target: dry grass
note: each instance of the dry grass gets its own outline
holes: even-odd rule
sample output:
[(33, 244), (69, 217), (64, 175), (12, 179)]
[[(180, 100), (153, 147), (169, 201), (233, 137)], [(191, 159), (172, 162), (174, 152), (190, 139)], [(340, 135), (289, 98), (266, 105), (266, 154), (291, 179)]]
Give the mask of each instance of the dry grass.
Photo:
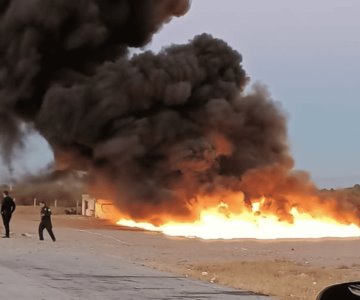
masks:
[(211, 262), (207, 263), (183, 266), (179, 265), (175, 266), (163, 265), (156, 263), (151, 263), (152, 266), (163, 270), (175, 272), (194, 278), (233, 287), (273, 296), (277, 299), (284, 300), (308, 300), (315, 299), (317, 294), (325, 287), (339, 282), (359, 280), (360, 274), (360, 270), (347, 266), (342, 266), (335, 268), (318, 267), (298, 264), (290, 261), (279, 260), (273, 261), (261, 261), (253, 262), (235, 261), (223, 263), (217, 263)]

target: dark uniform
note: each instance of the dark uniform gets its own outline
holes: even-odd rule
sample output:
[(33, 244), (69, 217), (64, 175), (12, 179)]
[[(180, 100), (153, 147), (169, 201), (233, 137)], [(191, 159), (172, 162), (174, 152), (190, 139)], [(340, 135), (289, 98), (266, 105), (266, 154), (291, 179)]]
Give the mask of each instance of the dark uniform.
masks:
[(10, 229), (9, 226), (13, 211), (14, 213), (16, 206), (16, 205), (13, 199), (7, 195), (3, 198), (3, 201), (1, 207), (1, 213), (5, 230), (5, 237), (9, 238), (10, 233)]
[(38, 231), (39, 233), (39, 238), (40, 240), (44, 240), (43, 234), (43, 230), (46, 229), (54, 242), (56, 241), (56, 239), (52, 230), (51, 213), (51, 209), (45, 205), (41, 210), (41, 222), (40, 222)]

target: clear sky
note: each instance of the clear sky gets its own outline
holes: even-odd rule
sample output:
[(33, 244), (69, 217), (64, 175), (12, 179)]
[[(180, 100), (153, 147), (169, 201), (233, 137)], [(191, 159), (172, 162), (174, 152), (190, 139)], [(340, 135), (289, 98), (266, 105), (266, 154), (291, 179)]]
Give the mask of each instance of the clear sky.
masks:
[[(265, 1), (255, 0), (193, 0), (191, 9), (185, 17), (174, 19), (159, 32), (147, 48), (156, 51), (169, 44), (186, 42), (195, 35), (206, 32), (223, 39), (243, 55), (244, 66), (253, 82), (260, 81), (268, 86), (274, 99), (280, 102), (288, 117), (289, 139), (292, 153), (296, 161), (296, 168), (309, 171), (317, 184), (321, 187), (330, 187), (349, 186), (360, 182), (360, 168), (359, 164), (360, 148), (360, 46), (360, 0), (304, 0), (300, 1), (278, 0)], [(14, 167), (18, 170), (25, 169), (32, 170), (45, 165), (51, 160), (52, 156), (46, 144), (40, 137), (30, 138), (26, 151), (17, 155), (23, 159)]]

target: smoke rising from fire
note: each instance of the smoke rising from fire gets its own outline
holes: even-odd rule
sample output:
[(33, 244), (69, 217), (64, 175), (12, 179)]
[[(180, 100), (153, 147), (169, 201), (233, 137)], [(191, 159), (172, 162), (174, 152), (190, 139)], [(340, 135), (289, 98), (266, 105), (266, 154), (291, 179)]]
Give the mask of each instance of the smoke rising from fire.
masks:
[(250, 92), (244, 91), (249, 80), (241, 64), (241, 55), (224, 42), (206, 34), (199, 35), (185, 45), (173, 45), (156, 54), (148, 51), (131, 57), (127, 48), (144, 46), (161, 26), (175, 16), (182, 16), (189, 8), (189, 2), (184, 0), (80, 0), (74, 1), (14, 0), (1, 2), (0, 11), (0, 113), (5, 115), (11, 138), (8, 153), (21, 139), (19, 120), (33, 125), (47, 140), (53, 149), (59, 167), (88, 169), (93, 179), (92, 190), (100, 196), (114, 199), (120, 209), (135, 218), (164, 214), (185, 219), (194, 216), (191, 207), (199, 195), (220, 195), (228, 192), (245, 192), (245, 201), (254, 197), (268, 196), (272, 200), (263, 207), (272, 210), (282, 218), (291, 221), (289, 207), (301, 205), (289, 195), (307, 196), (314, 195), (315, 189), (305, 173), (291, 173), (293, 165), (287, 143), (286, 117), (264, 88), (256, 84)]

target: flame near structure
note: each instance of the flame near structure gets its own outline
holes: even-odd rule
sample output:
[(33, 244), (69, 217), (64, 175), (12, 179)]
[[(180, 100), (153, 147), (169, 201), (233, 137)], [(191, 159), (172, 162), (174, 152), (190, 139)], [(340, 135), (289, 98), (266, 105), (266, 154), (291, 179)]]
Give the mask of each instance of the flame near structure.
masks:
[(256, 239), (288, 239), (336, 237), (356, 237), (360, 236), (360, 229), (356, 224), (347, 225), (341, 224), (330, 218), (315, 219), (307, 214), (301, 214), (295, 209), (292, 211), (295, 221), (291, 224), (284, 222), (279, 222), (276, 216), (261, 216), (250, 213), (223, 215), (218, 209), (214, 208), (201, 211), (200, 219), (192, 223), (181, 223), (171, 222), (158, 226), (144, 222), (138, 222), (128, 219), (120, 219), (116, 224), (128, 227), (140, 228), (151, 231), (158, 231), (170, 236), (187, 237), (196, 237), (204, 239), (241, 239), (245, 238)]
[(248, 89), (250, 79), (242, 66), (242, 56), (225, 42), (208, 34), (200, 34), (186, 44), (169, 46), (156, 53), (149, 51), (130, 56), (129, 47), (143, 47), (164, 24), (187, 13), (191, 1), (183, 0), (79, 0), (75, 1), (53, 0), (5, 0), (0, 3), (0, 143), (4, 160), (9, 161), (14, 148), (22, 145), (27, 133), (24, 124), (40, 133), (48, 142), (53, 151), (57, 168), (86, 170), (90, 175), (89, 192), (101, 199), (112, 199), (123, 218), (135, 222), (127, 225), (145, 226), (142, 221), (167, 234), (216, 238), (248, 237), (261, 238), (331, 236), (358, 236), (360, 209), (358, 202), (340, 197), (330, 197), (320, 194), (307, 173), (294, 170), (294, 163), (288, 147), (286, 117), (278, 102), (274, 101), (265, 87), (257, 84)]
[(137, 222), (128, 218), (122, 218), (116, 223), (121, 226), (140, 228), (147, 230), (161, 232), (169, 236), (190, 237), (196, 237), (204, 239), (237, 239), (241, 238), (262, 239), (288, 239), (336, 237), (355, 237), (360, 236), (360, 227), (354, 223), (348, 224), (343, 224), (333, 218), (324, 215), (320, 217), (314, 217), (309, 213), (303, 212), (299, 212), (297, 208), (293, 207), (290, 212), (293, 219), (291, 223), (279, 220), (279, 217), (271, 213), (262, 212), (261, 208), (266, 203), (266, 199), (262, 198), (257, 201), (252, 203), (250, 207), (244, 207), (242, 212), (233, 213), (227, 203), (221, 202), (216, 206), (207, 208), (200, 209), (199, 217), (196, 221), (190, 222), (183, 222), (165, 221), (165, 223), (160, 225), (155, 225), (145, 222)]

